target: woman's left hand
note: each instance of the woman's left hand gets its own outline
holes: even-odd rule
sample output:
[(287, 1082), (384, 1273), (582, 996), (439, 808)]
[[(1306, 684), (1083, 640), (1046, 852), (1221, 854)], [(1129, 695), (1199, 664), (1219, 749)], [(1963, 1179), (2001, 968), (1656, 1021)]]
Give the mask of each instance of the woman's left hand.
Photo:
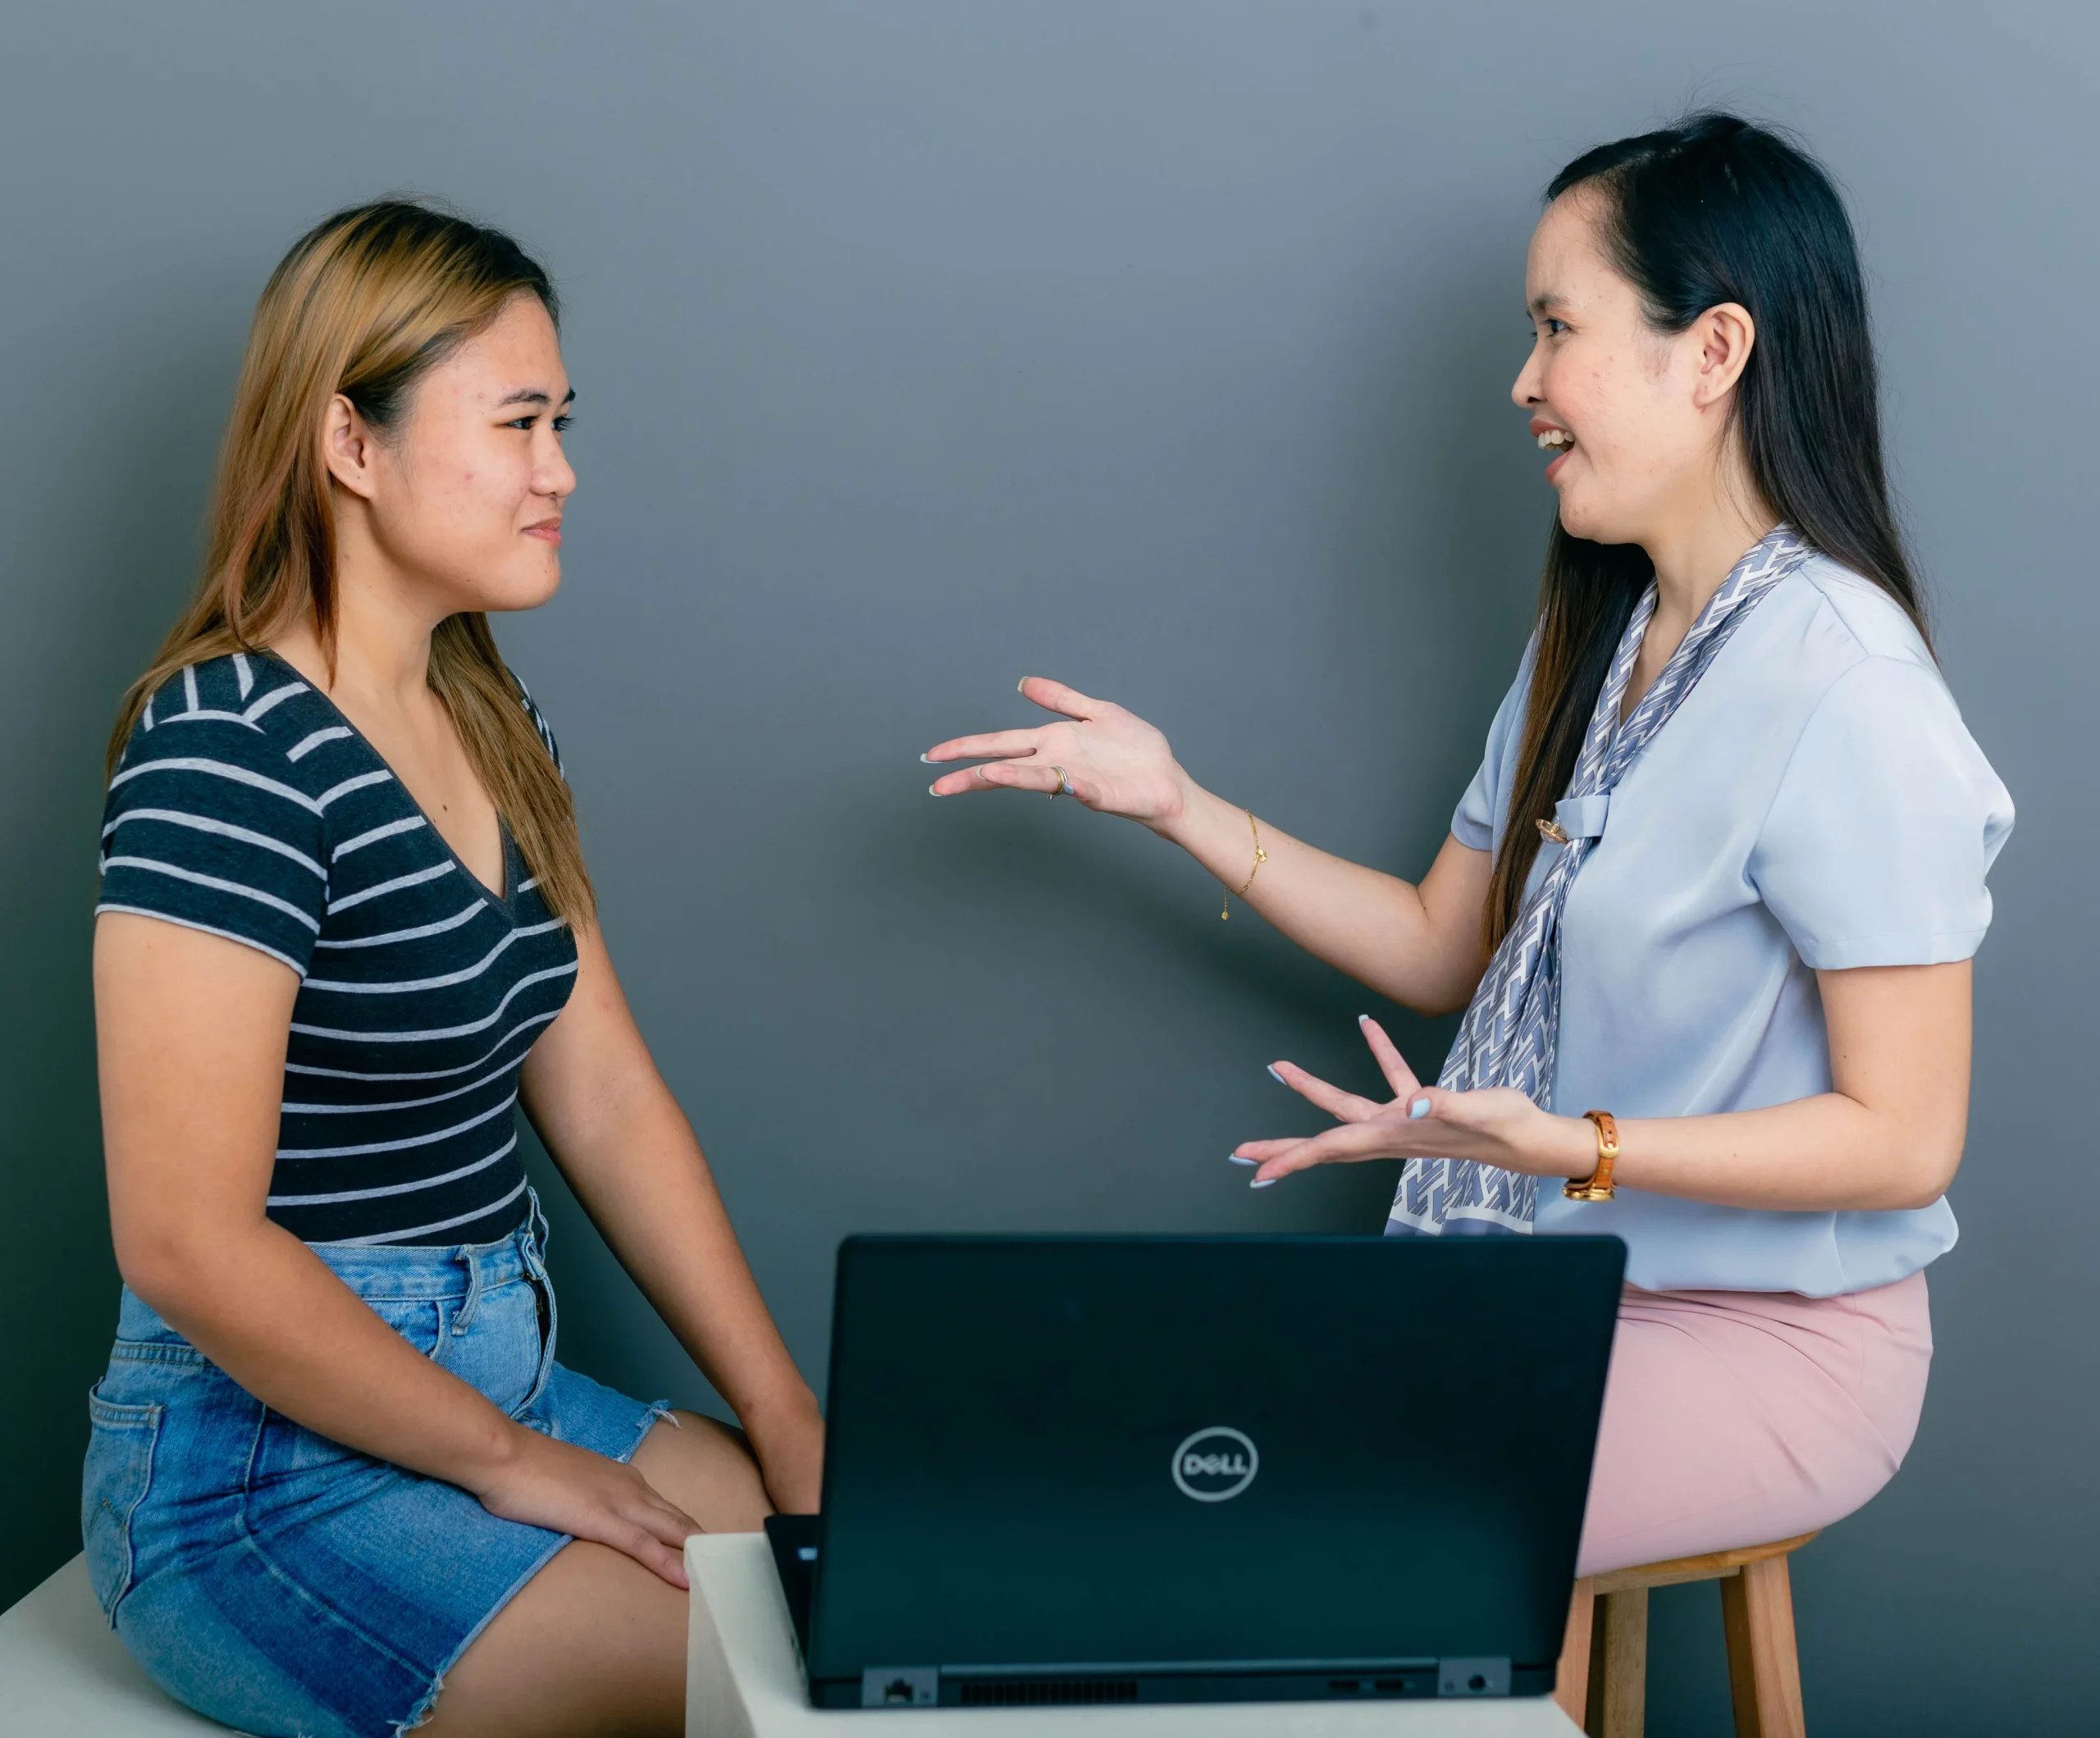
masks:
[(1382, 1028), (1366, 1015), (1359, 1026), (1395, 1097), (1382, 1103), (1341, 1090), (1285, 1061), (1271, 1066), (1276, 1079), (1336, 1119), (1340, 1125), (1313, 1137), (1245, 1142), (1233, 1151), (1234, 1161), (1258, 1167), (1250, 1186), (1260, 1188), (1314, 1165), (1375, 1159), (1445, 1156), (1477, 1161), (1512, 1171), (1542, 1176), (1588, 1176), (1596, 1166), (1596, 1145), (1586, 1121), (1547, 1114), (1522, 1092), (1504, 1087), (1459, 1093), (1422, 1085)]
[(769, 1498), (778, 1512), (792, 1514), (819, 1513), (825, 1436), (824, 1423), (812, 1398), (806, 1408), (798, 1407), (777, 1420), (746, 1419), (743, 1422)]

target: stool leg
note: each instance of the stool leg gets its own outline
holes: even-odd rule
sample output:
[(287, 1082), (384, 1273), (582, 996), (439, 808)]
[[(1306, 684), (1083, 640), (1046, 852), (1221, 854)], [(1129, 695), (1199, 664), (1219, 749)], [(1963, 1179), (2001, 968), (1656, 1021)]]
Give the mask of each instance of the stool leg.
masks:
[(1643, 1738), (1649, 1590), (1637, 1588), (1605, 1595), (1596, 1617), (1586, 1729), (1595, 1738)]
[(1566, 1631), (1557, 1670), (1554, 1699), (1568, 1717), (1579, 1727), (1586, 1717), (1595, 1598), (1593, 1578), (1584, 1578), (1574, 1583)]
[(1778, 1557), (1748, 1564), (1720, 1583), (1737, 1738), (1806, 1738), (1787, 1558)]

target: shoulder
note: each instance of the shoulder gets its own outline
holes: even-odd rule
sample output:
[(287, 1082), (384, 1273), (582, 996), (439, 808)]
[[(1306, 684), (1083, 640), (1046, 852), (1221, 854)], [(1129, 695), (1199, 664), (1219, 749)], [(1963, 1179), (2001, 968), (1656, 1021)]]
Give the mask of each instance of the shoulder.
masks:
[(1893, 805), (1900, 819), (1875, 822), (1898, 833), (1923, 824), (1924, 816), (1957, 813), (1978, 821), (1992, 851), (2011, 828), (2011, 797), (1968, 729), (1958, 705), (1920, 632), (1901, 604), (1881, 587), (1823, 556), (1811, 559), (1768, 600), (1778, 605), (1759, 650), (1768, 738), (1779, 753), (1779, 791), (1796, 799), (1819, 791), (1824, 823), (1834, 831), (1842, 824), (1842, 810), (1863, 821)]
[[(1755, 609), (1702, 682), (1714, 691), (1690, 702), (1719, 709), (1742, 755), (1742, 788), (1795, 795), (1820, 789), (1867, 812), (1892, 801), (1916, 807), (1961, 794), (1961, 804), (1988, 814), (1994, 839), (2010, 824), (2011, 801), (1974, 741), (1927, 644), (1901, 604), (1878, 585), (1825, 556), (1815, 555), (1778, 584)], [(1754, 764), (1766, 769), (1764, 778), (1749, 776)]]
[(1902, 605), (1881, 586), (1822, 554), (1815, 554), (1778, 585), (1753, 614), (1744, 636), (1768, 672), (1801, 693), (1818, 695), (1863, 662), (1877, 659), (1910, 666), (1938, 681), (1938, 672), (1929, 650)]
[(1933, 728), (1968, 741), (1958, 705), (1916, 623), (1899, 602), (1883, 587), (1823, 554), (1816, 555), (1795, 575), (1805, 613), (1798, 641), (1815, 717), (1854, 718), (1856, 728), (1877, 732)]
[(279, 659), (262, 655), (233, 654), (185, 667), (171, 675), (150, 696), (131, 732), (109, 788), (113, 804), (129, 786), (162, 789), (180, 784), (216, 806), (232, 805), (269, 816), (298, 810), (318, 817), (322, 768), (311, 756), (322, 744), (353, 733), (299, 674)]
[(1901, 699), (1901, 709), (1954, 710), (1954, 702), (1928, 645), (1901, 604), (1879, 586), (1819, 554), (1780, 582), (1753, 613), (1709, 680), (1737, 704), (1754, 705), (1767, 736), (1785, 736), (1789, 719), (1797, 729), (1843, 694), (1869, 690)]
[(1833, 650), (1849, 651), (1854, 658), (1883, 658), (1916, 665), (1937, 675), (1937, 667), (1920, 632), (1900, 603), (1883, 587), (1819, 554), (1805, 563), (1793, 577), (1812, 601), (1813, 619), (1819, 632), (1833, 641)]
[(132, 731), (108, 789), (101, 836), (102, 892), (97, 910), (151, 916), (255, 947), (304, 974), (326, 913), (328, 874), (326, 799), (309, 745), (317, 733), (341, 729), (340, 721), (287, 666), (276, 660), (242, 655), (208, 660), (177, 671), (153, 694)]
[[(294, 669), (281, 659), (266, 654), (235, 653), (184, 667), (167, 678), (149, 697), (130, 738), (134, 744), (161, 731), (176, 728), (179, 736), (194, 730), (244, 741), (266, 758), (272, 753), (289, 757), (313, 728), (335, 720), (334, 709)], [(171, 737), (158, 745), (165, 747), (176, 740)]]

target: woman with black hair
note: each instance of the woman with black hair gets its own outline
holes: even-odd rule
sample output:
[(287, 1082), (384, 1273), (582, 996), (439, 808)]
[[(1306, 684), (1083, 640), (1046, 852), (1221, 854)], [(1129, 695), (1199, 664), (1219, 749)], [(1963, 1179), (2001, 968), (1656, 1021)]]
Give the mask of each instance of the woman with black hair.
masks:
[(1362, 1028), (1395, 1097), (1376, 1103), (1279, 1061), (1271, 1072), (1338, 1122), (1316, 1137), (1247, 1141), (1230, 1155), (1260, 1189), (1317, 1163), (1405, 1159), (1387, 1231), (1411, 1236), (1614, 1232), (1628, 1245), (1628, 1279), (1577, 1573), (1796, 1535), (1852, 1512), (1892, 1476), (1915, 1433), (1931, 1351), (1924, 1268), (1955, 1241), (1947, 1190), (1964, 1147), (1970, 1054), (1970, 961), (1989, 922), (1986, 873), (2012, 824), (2011, 801), (1965, 730), (1929, 652), (1919, 596), (1887, 499), (1866, 303), (1850, 221), (1826, 174), (1792, 144), (1730, 115), (1706, 114), (1586, 153), (1555, 177), (1529, 251), (1526, 295), (1536, 342), (1514, 386), (1559, 497), (1536, 629), (1439, 857), (1418, 886), (1321, 853), (1196, 785), (1158, 731), (1123, 709), (1035, 677), (1021, 691), (1063, 721), (940, 743), (926, 760), (983, 760), (936, 781), (936, 796), (998, 788), (1045, 792), (1139, 821), (1184, 848), (1286, 935), (1379, 992), (1423, 1012), (1467, 1011), (1438, 1083), (1424, 1088), (1374, 1020)]

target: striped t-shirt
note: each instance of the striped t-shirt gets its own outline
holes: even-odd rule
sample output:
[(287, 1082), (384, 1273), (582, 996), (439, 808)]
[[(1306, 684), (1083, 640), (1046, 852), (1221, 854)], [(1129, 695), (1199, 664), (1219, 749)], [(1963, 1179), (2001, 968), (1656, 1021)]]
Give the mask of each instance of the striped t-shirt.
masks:
[[(236, 655), (185, 668), (155, 694), (131, 735), (109, 789), (102, 837), (101, 910), (139, 913), (227, 937), (265, 951), (298, 972), (268, 1216), (307, 1242), (450, 1246), (496, 1240), (521, 1224), (527, 1207), (514, 1113), (523, 1058), (566, 1004), (578, 969), (573, 936), (547, 908), (506, 829), (502, 896), (478, 883), (374, 750), (327, 698), (273, 655)], [(554, 741), (528, 698), (525, 704), (552, 753)]]

